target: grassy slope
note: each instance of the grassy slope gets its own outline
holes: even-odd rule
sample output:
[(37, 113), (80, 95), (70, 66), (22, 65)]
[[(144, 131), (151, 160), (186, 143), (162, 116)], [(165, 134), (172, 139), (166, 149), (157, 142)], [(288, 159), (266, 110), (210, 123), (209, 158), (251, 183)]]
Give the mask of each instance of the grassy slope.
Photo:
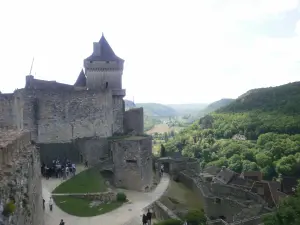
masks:
[(91, 192), (89, 193), (97, 192), (101, 192), (106, 191), (106, 186), (104, 180), (101, 175), (97, 170), (92, 168), (84, 171), (64, 182), (56, 188), (54, 189), (53, 193), (84, 193)]
[(199, 197), (191, 190), (188, 188), (183, 184), (182, 183), (171, 180), (170, 183), (168, 190), (166, 192), (161, 198), (162, 203), (166, 205), (167, 207), (175, 210), (192, 209), (197, 209), (199, 210), (203, 208), (202, 202), (200, 200), (199, 202)]
[(58, 207), (68, 214), (81, 217), (90, 217), (100, 215), (111, 211), (121, 206), (122, 204), (123, 203), (119, 202), (104, 203), (94, 207), (90, 207), (90, 204), (92, 201), (86, 199), (82, 199), (73, 197), (65, 196), (53, 196), (54, 200)]

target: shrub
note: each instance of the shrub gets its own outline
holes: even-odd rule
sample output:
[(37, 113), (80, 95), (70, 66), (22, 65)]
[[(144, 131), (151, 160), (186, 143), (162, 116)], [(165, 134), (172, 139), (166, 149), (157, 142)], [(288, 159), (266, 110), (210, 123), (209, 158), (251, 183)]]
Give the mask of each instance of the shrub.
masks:
[(14, 203), (11, 201), (5, 205), (3, 210), (2, 214), (7, 217), (14, 213), (16, 207)]
[(117, 201), (122, 202), (126, 202), (127, 201), (127, 197), (125, 193), (121, 192), (120, 192), (116, 194), (118, 195), (116, 196), (117, 200)]
[(182, 221), (174, 219), (167, 219), (169, 220), (165, 220), (154, 224), (155, 225), (182, 225), (183, 223)]
[(185, 219), (188, 224), (189, 225), (202, 225), (206, 224), (207, 218), (205, 216), (204, 212), (199, 210), (189, 210), (185, 217)]

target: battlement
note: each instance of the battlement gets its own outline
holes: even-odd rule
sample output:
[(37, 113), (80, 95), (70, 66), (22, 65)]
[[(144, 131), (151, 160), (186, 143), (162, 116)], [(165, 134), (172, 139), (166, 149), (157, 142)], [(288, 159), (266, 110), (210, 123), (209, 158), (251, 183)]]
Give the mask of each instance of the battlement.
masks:
[(46, 90), (58, 90), (56, 89), (63, 90), (73, 90), (74, 88), (74, 86), (72, 85), (61, 83), (55, 81), (51, 81), (35, 79), (34, 76), (30, 75), (26, 76), (26, 83), (25, 88), (29, 89), (33, 89), (37, 90), (41, 89)]

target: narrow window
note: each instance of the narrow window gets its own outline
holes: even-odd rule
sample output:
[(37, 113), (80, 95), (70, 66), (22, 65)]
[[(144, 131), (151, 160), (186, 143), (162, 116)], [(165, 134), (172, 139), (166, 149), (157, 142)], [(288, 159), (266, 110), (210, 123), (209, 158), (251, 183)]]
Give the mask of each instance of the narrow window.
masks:
[(137, 163), (137, 160), (126, 160), (127, 163)]

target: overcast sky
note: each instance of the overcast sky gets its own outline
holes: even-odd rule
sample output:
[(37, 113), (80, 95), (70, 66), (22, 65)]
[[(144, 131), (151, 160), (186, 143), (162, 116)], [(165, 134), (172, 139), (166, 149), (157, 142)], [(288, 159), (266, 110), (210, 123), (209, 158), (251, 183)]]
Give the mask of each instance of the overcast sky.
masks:
[(122, 84), (127, 91), (127, 99), (135, 98), (135, 102), (180, 103), (211, 102), (226, 97), (235, 98), (252, 88), (273, 86), (300, 80), (300, 20), (299, 1), (295, 0), (155, 0), (148, 1), (143, 0), (94, 0), (53, 0), (49, 1), (37, 0), (11, 0), (0, 2), (0, 53), (1, 77), (0, 88), (1, 92), (11, 92), (16, 88), (24, 87), (25, 77), (29, 72), (32, 59), (34, 55), (33, 75), (37, 78), (73, 84), (83, 66), (83, 59), (92, 54), (93, 42), (99, 40), (102, 32), (118, 56), (125, 59), (125, 65)]

